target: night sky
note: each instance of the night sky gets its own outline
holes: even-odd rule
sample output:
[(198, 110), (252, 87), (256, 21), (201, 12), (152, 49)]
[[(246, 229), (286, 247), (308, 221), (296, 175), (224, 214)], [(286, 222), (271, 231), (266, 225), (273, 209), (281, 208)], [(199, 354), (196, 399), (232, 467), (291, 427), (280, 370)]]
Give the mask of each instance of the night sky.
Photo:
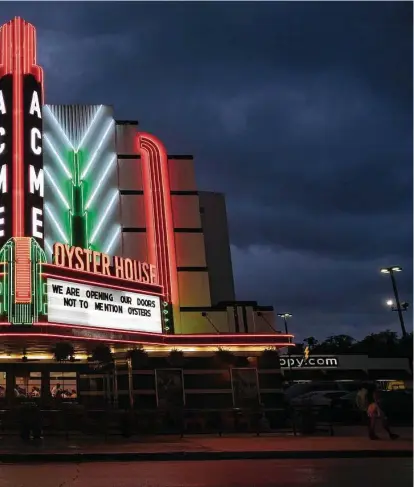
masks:
[[(277, 312), (292, 312), (291, 329), (300, 339), (310, 335), (322, 339), (328, 335), (346, 333), (356, 338), (388, 328), (399, 332), (398, 315), (387, 310), (383, 302), (393, 294), (389, 277), (378, 273), (381, 266), (400, 265), (405, 270), (397, 276), (401, 299), (412, 302), (412, 146), (412, 3), (402, 2), (176, 3), (39, 3), (1, 2), (1, 24), (18, 15), (38, 27), (39, 61), (45, 70), (46, 103), (113, 104), (117, 119), (139, 120), (141, 129), (159, 136), (171, 154), (194, 154), (199, 189), (226, 192), (237, 297), (274, 305)], [(407, 328), (412, 331), (411, 312), (405, 314)]]

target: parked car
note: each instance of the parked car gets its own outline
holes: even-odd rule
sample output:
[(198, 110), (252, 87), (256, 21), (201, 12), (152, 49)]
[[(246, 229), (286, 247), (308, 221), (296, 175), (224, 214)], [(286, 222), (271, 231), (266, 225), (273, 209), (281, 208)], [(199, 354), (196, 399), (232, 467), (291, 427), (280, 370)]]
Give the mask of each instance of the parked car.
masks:
[(310, 382), (294, 384), (288, 388), (285, 392), (289, 400), (307, 393), (319, 391), (325, 392), (328, 391), (344, 391), (344, 393), (353, 391), (357, 391), (360, 386), (361, 382), (357, 381), (308, 381)]
[(339, 414), (341, 420), (350, 423), (359, 423), (361, 420), (361, 414), (358, 409), (356, 403), (357, 391), (353, 391), (344, 395), (338, 399), (337, 403)]

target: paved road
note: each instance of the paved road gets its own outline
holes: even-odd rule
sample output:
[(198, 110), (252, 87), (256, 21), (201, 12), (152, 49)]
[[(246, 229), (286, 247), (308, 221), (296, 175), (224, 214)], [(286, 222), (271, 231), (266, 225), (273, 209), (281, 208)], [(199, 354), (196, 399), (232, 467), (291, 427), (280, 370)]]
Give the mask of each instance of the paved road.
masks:
[(276, 487), (280, 486), (295, 487), (365, 487), (370, 484), (379, 487), (391, 486), (412, 487), (412, 475), (413, 463), (411, 459), (351, 459), (349, 460), (285, 460), (177, 462), (97, 463), (73, 464), (11, 465), (0, 465), (0, 487)]

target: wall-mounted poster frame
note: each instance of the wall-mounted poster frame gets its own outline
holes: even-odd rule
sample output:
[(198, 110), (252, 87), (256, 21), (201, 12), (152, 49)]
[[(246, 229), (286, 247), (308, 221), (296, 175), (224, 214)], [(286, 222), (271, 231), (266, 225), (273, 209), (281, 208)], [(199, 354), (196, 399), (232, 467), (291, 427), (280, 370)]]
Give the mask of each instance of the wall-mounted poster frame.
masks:
[(256, 368), (231, 368), (231, 378), (233, 401), (233, 406), (236, 408), (248, 408), (257, 407), (261, 401), (259, 387), (258, 372)]
[(162, 409), (181, 408), (185, 406), (185, 395), (184, 386), (183, 369), (179, 368), (170, 368), (166, 369), (155, 369), (155, 381), (156, 393), (157, 407)]

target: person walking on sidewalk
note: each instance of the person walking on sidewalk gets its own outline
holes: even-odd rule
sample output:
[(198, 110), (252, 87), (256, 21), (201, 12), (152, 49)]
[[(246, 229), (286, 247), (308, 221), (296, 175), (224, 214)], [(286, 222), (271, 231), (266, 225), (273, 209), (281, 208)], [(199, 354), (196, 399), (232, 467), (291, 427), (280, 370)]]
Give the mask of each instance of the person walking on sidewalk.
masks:
[(370, 435), (369, 417), (368, 419), (367, 413), (369, 402), (368, 396), (369, 396), (368, 386), (366, 384), (362, 384), (359, 389), (356, 396), (356, 406), (359, 412), (359, 422), (364, 425), (368, 428), (368, 432)]
[(369, 421), (369, 436), (371, 440), (378, 440), (379, 438), (376, 434), (376, 427), (379, 422), (385, 431), (389, 434), (389, 438), (393, 440), (398, 438), (399, 436), (391, 431), (389, 425), (388, 420), (385, 414), (381, 408), (379, 402), (380, 399), (378, 391), (373, 391), (370, 395), (369, 400), (369, 404), (367, 410)]
[(366, 385), (362, 384), (360, 387), (356, 396), (356, 405), (360, 413), (360, 417), (362, 422), (366, 423), (367, 411), (369, 403), (368, 402), (368, 389)]

